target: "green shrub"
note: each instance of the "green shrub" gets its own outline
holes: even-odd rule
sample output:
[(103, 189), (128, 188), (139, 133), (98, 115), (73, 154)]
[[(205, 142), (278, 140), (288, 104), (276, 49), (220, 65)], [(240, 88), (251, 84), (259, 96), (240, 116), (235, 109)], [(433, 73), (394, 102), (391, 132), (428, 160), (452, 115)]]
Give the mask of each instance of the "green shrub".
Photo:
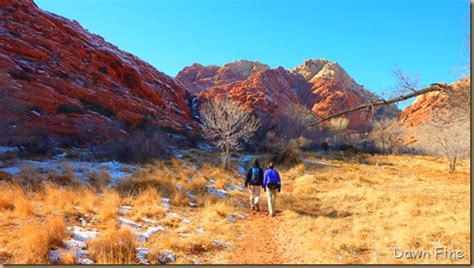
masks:
[(116, 112), (113, 110), (101, 104), (82, 98), (80, 101), (84, 106), (87, 109), (98, 113), (105, 116), (110, 117), (114, 117), (116, 116)]
[(79, 107), (75, 105), (69, 104), (61, 104), (58, 108), (58, 113), (70, 114), (71, 113), (80, 114), (84, 114), (84, 111)]

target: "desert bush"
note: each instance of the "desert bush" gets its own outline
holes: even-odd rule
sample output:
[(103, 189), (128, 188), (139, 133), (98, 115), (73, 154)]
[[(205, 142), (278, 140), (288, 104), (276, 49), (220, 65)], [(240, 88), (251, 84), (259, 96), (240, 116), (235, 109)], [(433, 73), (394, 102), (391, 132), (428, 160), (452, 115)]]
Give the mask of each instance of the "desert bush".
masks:
[(152, 172), (145, 170), (141, 170), (134, 176), (128, 177), (118, 182), (116, 187), (119, 192), (122, 196), (135, 196), (151, 188), (155, 188), (159, 195), (163, 197), (171, 197), (175, 194), (176, 190), (176, 185), (169, 177), (164, 174), (163, 170), (157, 170)]
[[(305, 105), (301, 104), (288, 104), (284, 109), (282, 115), (278, 119), (276, 126), (272, 132), (271, 130), (272, 135), (276, 135), (285, 140), (289, 140), (296, 139), (300, 137), (304, 137), (310, 140), (316, 140), (321, 133), (318, 125), (311, 127), (307, 127), (310, 125), (317, 121), (318, 121), (315, 113), (308, 109)], [(268, 133), (267, 132), (267, 139), (272, 137), (268, 137)]]
[(116, 114), (117, 113), (113, 110), (103, 105), (93, 101), (82, 98), (80, 101), (86, 109), (93, 111), (105, 116), (110, 117), (114, 117)]
[(49, 171), (47, 176), (47, 180), (52, 183), (59, 186), (65, 186), (76, 187), (80, 185), (81, 183), (75, 176), (73, 168), (70, 165), (65, 167), (62, 173), (63, 174), (57, 174), (57, 172), (53, 171)]
[(402, 127), (396, 119), (385, 119), (387, 118), (378, 120), (374, 124), (374, 128), (369, 136), (369, 141), (372, 141), (374, 145), (375, 145), (379, 152), (391, 154), (392, 153), (398, 152), (399, 143), (399, 139), (402, 133)]
[(102, 168), (99, 172), (95, 172), (91, 173), (88, 181), (90, 185), (96, 189), (98, 191), (102, 190), (104, 188), (109, 184), (110, 184), (112, 180), (110, 175), (106, 168)]
[(128, 138), (124, 139), (116, 139), (106, 144), (98, 146), (98, 149), (95, 153), (97, 158), (103, 159), (114, 160), (126, 163), (149, 163), (156, 159), (162, 159), (170, 156), (166, 135), (159, 129), (153, 129), (145, 130), (134, 133)]
[(191, 192), (196, 195), (206, 195), (207, 193), (207, 187), (208, 181), (203, 177), (193, 178), (186, 186), (185, 184), (185, 189)]
[(125, 228), (119, 229), (109, 228), (101, 235), (99, 237), (88, 242), (89, 254), (97, 263), (106, 264), (127, 264), (136, 262), (136, 255), (137, 241), (135, 235), (130, 230)]
[(15, 182), (16, 183), (20, 185), (25, 189), (29, 190), (30, 191), (38, 191), (43, 189), (45, 177), (37, 170), (28, 166), (21, 166), (21, 173), (14, 178)]
[(273, 156), (272, 161), (278, 165), (289, 166), (297, 164), (301, 162), (301, 151), (308, 143), (308, 139), (301, 137), (299, 138), (290, 140), (289, 142), (281, 144), (277, 151)]
[(58, 113), (70, 114), (71, 113), (80, 114), (84, 114), (84, 111), (78, 106), (70, 104), (62, 104), (58, 106)]
[(216, 249), (216, 245), (211, 238), (205, 235), (200, 234), (196, 234), (191, 237), (187, 239), (181, 239), (177, 241), (171, 245), (171, 249), (176, 250), (183, 251), (188, 254), (196, 254), (194, 255), (200, 254)]
[(10, 136), (9, 144), (13, 145), (19, 148), (21, 156), (49, 156), (54, 152), (55, 146), (52, 138), (47, 131), (37, 128), (32, 129), (24, 129), (21, 131), (14, 131), (16, 132)]
[(227, 215), (234, 213), (236, 209), (233, 205), (228, 202), (220, 200), (212, 199), (206, 199), (204, 207), (204, 214), (212, 219), (223, 219), (227, 217)]
[(5, 172), (0, 170), (0, 181), (4, 181), (7, 182), (11, 181), (13, 176), (8, 173)]
[(191, 200), (188, 195), (182, 192), (176, 192), (172, 198), (170, 203), (176, 206), (187, 206)]
[(31, 75), (26, 72), (27, 71), (17, 69), (13, 69), (13, 70), (8, 71), (8, 74), (14, 78), (19, 80), (30, 81), (31, 79)]

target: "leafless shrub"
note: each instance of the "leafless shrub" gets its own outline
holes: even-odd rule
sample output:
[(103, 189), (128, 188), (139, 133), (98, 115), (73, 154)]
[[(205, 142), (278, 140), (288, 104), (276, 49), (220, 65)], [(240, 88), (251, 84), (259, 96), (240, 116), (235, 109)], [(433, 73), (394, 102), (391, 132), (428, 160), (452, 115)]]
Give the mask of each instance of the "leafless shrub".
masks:
[(336, 146), (342, 146), (343, 144), (347, 144), (347, 138), (348, 132), (347, 128), (350, 120), (344, 117), (337, 117), (335, 118), (334, 118), (329, 121), (329, 125), (330, 129), (334, 134), (332, 138), (332, 143)]
[(53, 183), (59, 186), (66, 186), (75, 187), (80, 185), (80, 181), (79, 180), (75, 175), (74, 171), (71, 165), (66, 165), (68, 166), (65, 166), (63, 171), (59, 174), (55, 171), (54, 170), (50, 170), (47, 175), (47, 177), (48, 181)]
[(442, 94), (447, 94), (447, 100), (442, 104), (434, 109), (430, 124), (424, 127), (428, 134), (426, 140), (421, 142), (421, 146), (429, 153), (445, 156), (448, 161), (450, 171), (455, 171), (457, 160), (461, 158), (469, 155), (470, 149), (470, 86), (467, 84), (458, 88), (454, 88)]
[(216, 146), (222, 150), (222, 164), (223, 168), (227, 168), (228, 164), (228, 160), (232, 152), (241, 149), (244, 143), (248, 143), (254, 135), (260, 125), (260, 121), (250, 113), (244, 110), (235, 102), (226, 98), (209, 102), (202, 108), (201, 113), (203, 131), (206, 138), (210, 140)]
[(121, 196), (135, 196), (140, 194), (152, 188), (156, 190), (161, 196), (172, 198), (176, 192), (176, 185), (162, 170), (158, 170), (154, 172), (152, 172), (145, 170), (140, 170), (137, 174), (119, 181), (116, 187)]
[(309, 143), (308, 139), (303, 137), (298, 138), (289, 141), (281, 144), (277, 151), (272, 159), (273, 162), (277, 164), (287, 166), (291, 166), (297, 164), (301, 162), (301, 152), (304, 147)]
[(303, 137), (314, 140), (318, 138), (318, 128), (307, 128), (307, 125), (314, 121), (316, 116), (315, 113), (310, 110), (301, 104), (292, 103), (287, 106), (284, 110), (282, 116), (278, 119), (278, 123), (275, 129), (275, 132), (286, 140), (295, 139), (299, 137)]
[(98, 172), (94, 172), (90, 175), (89, 180), (89, 184), (94, 187), (98, 191), (103, 189), (104, 188), (112, 181), (109, 172), (104, 168)]
[(126, 163), (148, 163), (155, 159), (161, 159), (170, 155), (166, 136), (160, 129), (153, 128), (134, 133), (128, 139), (119, 139), (113, 140), (109, 143), (99, 146), (95, 152), (96, 158), (109, 160), (110, 159)]
[(371, 133), (370, 138), (374, 143), (375, 145), (381, 152), (390, 154), (396, 152), (397, 148), (399, 144), (399, 138), (402, 133), (402, 130), (400, 125), (396, 119), (387, 119), (386, 118), (375, 121), (374, 128)]

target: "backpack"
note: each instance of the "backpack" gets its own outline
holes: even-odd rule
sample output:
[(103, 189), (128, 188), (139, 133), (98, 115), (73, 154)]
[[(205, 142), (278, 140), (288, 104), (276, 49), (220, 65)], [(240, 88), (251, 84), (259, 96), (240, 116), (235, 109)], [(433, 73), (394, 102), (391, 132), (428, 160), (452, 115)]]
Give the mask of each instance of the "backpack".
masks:
[(259, 184), (259, 178), (260, 172), (260, 168), (256, 167), (252, 167), (251, 176), (250, 184), (251, 183), (253, 185)]
[(270, 182), (267, 184), (267, 188), (274, 190), (272, 189), (278, 189), (279, 185), (277, 182)]

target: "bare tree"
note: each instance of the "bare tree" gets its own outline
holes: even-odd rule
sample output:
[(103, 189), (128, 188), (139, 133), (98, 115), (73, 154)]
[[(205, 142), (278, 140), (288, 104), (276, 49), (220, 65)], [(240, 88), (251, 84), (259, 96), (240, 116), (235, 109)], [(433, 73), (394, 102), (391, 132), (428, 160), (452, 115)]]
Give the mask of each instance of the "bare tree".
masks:
[(313, 122), (316, 118), (316, 114), (310, 110), (302, 104), (298, 103), (289, 103), (284, 109), (282, 115), (278, 119), (278, 123), (275, 129), (276, 132), (286, 138), (286, 140), (294, 139), (298, 138), (302, 136), (309, 139), (315, 140), (317, 138), (318, 130), (320, 129), (310, 129), (306, 127), (309, 123)]
[(347, 133), (346, 132), (349, 123), (349, 119), (348, 119), (344, 117), (337, 117), (335, 118), (334, 118), (329, 121), (330, 125), (329, 125), (331, 130), (335, 134), (333, 139), (336, 146), (337, 145), (341, 145), (342, 141), (344, 140)]
[(249, 142), (260, 125), (260, 121), (250, 113), (244, 110), (235, 102), (226, 98), (209, 102), (202, 108), (201, 113), (202, 124), (204, 135), (217, 147), (221, 149), (222, 153), (222, 164), (223, 168), (227, 168), (230, 155), (233, 151), (242, 149), (242, 144)]
[(398, 139), (402, 132), (401, 127), (396, 119), (390, 119), (385, 118), (375, 121), (374, 125), (374, 129), (372, 131), (371, 135), (374, 142), (377, 147), (379, 147), (382, 152), (393, 153), (396, 146), (398, 142)]
[(470, 87), (466, 84), (446, 92), (447, 96), (446, 101), (436, 107), (433, 112), (430, 124), (424, 127), (427, 133), (428, 138), (427, 142), (423, 148), (430, 153), (443, 155), (447, 158), (450, 171), (455, 171), (458, 159), (468, 156), (470, 151)]

